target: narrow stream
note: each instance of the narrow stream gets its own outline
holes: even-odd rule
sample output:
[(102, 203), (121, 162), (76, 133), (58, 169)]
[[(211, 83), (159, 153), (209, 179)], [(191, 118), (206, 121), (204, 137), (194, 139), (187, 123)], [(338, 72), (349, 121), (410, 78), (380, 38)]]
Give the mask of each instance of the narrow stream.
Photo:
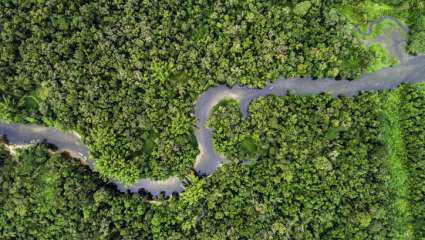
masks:
[[(263, 89), (254, 89), (244, 86), (237, 85), (230, 88), (223, 85), (212, 87), (199, 96), (194, 106), (196, 121), (195, 135), (197, 140), (200, 152), (196, 159), (194, 167), (198, 173), (208, 175), (212, 174), (222, 161), (222, 157), (216, 153), (212, 145), (211, 129), (205, 127), (209, 115), (213, 107), (225, 98), (233, 98), (239, 100), (242, 113), (246, 118), (249, 103), (254, 99), (261, 96), (272, 95), (284, 96), (290, 90), (302, 95), (326, 92), (334, 96), (342, 95), (353, 96), (362, 91), (392, 89), (402, 83), (415, 83), (425, 81), (425, 56), (412, 57), (407, 55), (401, 46), (405, 43), (406, 39), (402, 38), (400, 30), (391, 33), (393, 44), (389, 45), (390, 51), (396, 52), (401, 64), (391, 68), (387, 68), (376, 72), (364, 75), (361, 79), (353, 81), (339, 80), (328, 78), (314, 80), (310, 78), (302, 78), (280, 79), (268, 84)], [(11, 144), (28, 144), (38, 141), (45, 140), (49, 143), (56, 145), (60, 152), (67, 151), (74, 157), (82, 159), (94, 171), (94, 165), (92, 161), (88, 160), (89, 150), (81, 141), (77, 134), (70, 132), (65, 132), (52, 128), (31, 125), (13, 124), (0, 124), (0, 135), (6, 135)], [(165, 180), (159, 181), (148, 179), (141, 179), (128, 188), (116, 180), (110, 180), (121, 191), (137, 192), (142, 188), (155, 196), (162, 192), (169, 196), (174, 192), (180, 192), (184, 190), (184, 183), (176, 177), (171, 177)], [(372, 24), (376, 24), (388, 18), (384, 17)]]

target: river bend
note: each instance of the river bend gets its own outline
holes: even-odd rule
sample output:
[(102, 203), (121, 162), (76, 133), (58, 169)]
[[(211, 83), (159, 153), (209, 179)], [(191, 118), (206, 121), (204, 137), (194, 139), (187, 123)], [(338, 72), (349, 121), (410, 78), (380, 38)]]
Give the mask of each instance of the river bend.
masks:
[[(211, 175), (224, 160), (214, 149), (212, 143), (212, 131), (206, 127), (206, 122), (213, 107), (223, 99), (232, 98), (239, 101), (242, 114), (246, 118), (249, 104), (256, 97), (271, 95), (283, 96), (290, 90), (300, 95), (326, 93), (336, 96), (341, 95), (352, 96), (364, 91), (391, 89), (403, 83), (416, 83), (425, 81), (425, 56), (408, 56), (402, 47), (406, 40), (405, 36), (408, 29), (402, 27), (403, 32), (398, 29), (391, 33), (392, 44), (387, 45), (388, 50), (397, 54), (401, 64), (365, 75), (358, 80), (351, 81), (326, 78), (315, 80), (308, 78), (298, 78), (282, 79), (269, 83), (263, 89), (255, 89), (238, 85), (231, 87), (221, 85), (210, 88), (199, 96), (194, 107), (196, 122), (195, 134), (200, 152), (195, 161), (194, 168), (199, 174)], [(64, 132), (54, 128), (31, 125), (0, 123), (0, 135), (6, 135), (9, 142), (16, 145), (28, 144), (43, 140), (55, 145), (60, 152), (67, 151), (74, 157), (82, 159), (93, 171), (95, 166), (89, 159), (89, 150), (82, 142), (78, 134), (71, 132)], [(165, 180), (140, 179), (130, 186), (126, 186), (115, 180), (110, 180), (121, 191), (137, 192), (142, 188), (155, 196), (162, 192), (169, 196), (174, 192), (180, 192), (184, 190), (184, 183), (176, 177), (171, 177)], [(372, 25), (389, 18), (383, 17), (371, 24), (365, 34), (370, 34)]]

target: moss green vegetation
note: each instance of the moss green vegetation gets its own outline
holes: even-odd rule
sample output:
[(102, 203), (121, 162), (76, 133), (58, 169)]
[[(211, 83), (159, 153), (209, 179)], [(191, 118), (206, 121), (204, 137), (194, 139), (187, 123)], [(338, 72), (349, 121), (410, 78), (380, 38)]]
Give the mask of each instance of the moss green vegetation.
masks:
[[(373, 72), (383, 68), (392, 66), (399, 63), (396, 55), (389, 50), (393, 42), (391, 33), (396, 30), (400, 32), (401, 35), (406, 35), (406, 40), (408, 37), (408, 33), (394, 19), (384, 19), (378, 23), (373, 23), (381, 17), (388, 16), (396, 17), (403, 25), (407, 22), (407, 18), (410, 5), (408, 1), (406, 1), (401, 5), (390, 5), (382, 2), (364, 1), (357, 5), (353, 4), (344, 4), (338, 8), (343, 15), (347, 17), (349, 23), (359, 29), (355, 33), (358, 38), (368, 43), (371, 54), (373, 54), (373, 59), (368, 69), (369, 72)], [(377, 39), (378, 35), (382, 38), (378, 41)]]
[(376, 24), (374, 24), (372, 29), (371, 30), (370, 34), (365, 35), (364, 38), (365, 39), (370, 40), (375, 38), (381, 34), (385, 32), (386, 29), (401, 29), (400, 25), (395, 20), (391, 19), (384, 19), (384, 20)]
[[(44, 145), (38, 145), (18, 151), (16, 155), (0, 154), (0, 160), (5, 163), (0, 169), (0, 204), (3, 208), (0, 212), (0, 239), (112, 239), (124, 234), (131, 239), (147, 239), (147, 227), (140, 223), (143, 219), (144, 211), (150, 206), (139, 196), (132, 196), (124, 194), (119, 195), (99, 179), (97, 174), (91, 173), (87, 167), (82, 166), (80, 162), (65, 156), (50, 153)], [(120, 225), (127, 227), (127, 233)], [(1, 143), (1, 149), (6, 151)]]
[(406, 21), (409, 16), (409, 11), (411, 3), (408, 1), (384, 1), (380, 0), (376, 1), (370, 0), (364, 1), (356, 1), (353, 3), (343, 2), (337, 9), (347, 18), (349, 23), (360, 28), (361, 31), (366, 31), (369, 23), (373, 21), (382, 16), (392, 16), (396, 17), (402, 21)]
[[(422, 46), (423, 4), (419, 1), (347, 1), (343, 0), (327, 1), (322, 0), (304, 1), (201, 1), (109, 1), (105, 0), (68, 2), (55, 1), (47, 2), (32, 0), (19, 4), (12, 0), (0, 1), (0, 80), (0, 120), (10, 122), (38, 123), (78, 131), (88, 145), (102, 176), (113, 177), (129, 183), (140, 177), (165, 178), (172, 175), (185, 176), (189, 174), (199, 151), (193, 136), (193, 103), (202, 91), (216, 84), (240, 84), (259, 87), (279, 76), (291, 76), (335, 77), (354, 79), (363, 73), (396, 64), (394, 58), (380, 46), (374, 44), (369, 49), (359, 43), (360, 37), (349, 30), (352, 24), (362, 26), (381, 15), (392, 15), (406, 21), (413, 29), (409, 45), (410, 52), (421, 53)], [(246, 136), (243, 146), (247, 156), (254, 156), (256, 136)], [(374, 27), (371, 37), (390, 25), (391, 21)]]
[(411, 37), (409, 46), (411, 53), (418, 54), (425, 53), (425, 40), (424, 42), (425, 36), (425, 31), (422, 31)]
[[(365, 31), (368, 23), (382, 16), (394, 16), (411, 27), (408, 50), (416, 55), (425, 52), (425, 3), (421, 0), (310, 0), (255, 1), (251, 0), (166, 0), (162, 1), (114, 0), (75, 1), (1, 0), (0, 8), (0, 121), (37, 123), (78, 131), (89, 146), (100, 173), (93, 173), (77, 160), (52, 152), (43, 143), (14, 151), (0, 139), (0, 239), (352, 239), (425, 239), (425, 84), (403, 86), (393, 91), (365, 93), (355, 97), (308, 96), (262, 97), (251, 102), (247, 119), (241, 116), (238, 102), (228, 99), (214, 108), (207, 125), (212, 128), (214, 148), (229, 161), (208, 177), (195, 176), (192, 169), (198, 150), (193, 133), (194, 122), (193, 104), (201, 92), (216, 84), (262, 86), (279, 76), (336, 77), (355, 80), (360, 74), (396, 64), (394, 57), (373, 39), (387, 29), (400, 27), (388, 19), (374, 26), (370, 34), (364, 35), (351, 31), (353, 24)], [(155, 198), (143, 191), (139, 194), (120, 193), (102, 179), (113, 177), (129, 183), (140, 177), (163, 178), (175, 174), (186, 181), (185, 191), (167, 199), (162, 195)], [(359, 44), (362, 39), (370, 42), (369, 48)]]
[[(355, 31), (356, 37), (364, 42), (366, 42), (369, 47), (369, 50), (373, 57), (369, 66), (367, 70), (369, 72), (373, 72), (386, 67), (390, 67), (399, 63), (399, 61), (397, 58), (396, 53), (390, 52), (393, 42), (392, 36), (392, 32), (398, 30), (402, 35), (406, 35), (406, 39), (408, 34), (399, 24), (399, 23), (392, 19), (385, 19), (377, 23), (371, 25), (370, 33), (367, 29), (363, 30), (359, 30), (362, 32)], [(379, 42), (377, 37), (380, 36)], [(372, 23), (370, 21), (368, 25)]]
[(370, 46), (371, 55), (372, 53), (374, 57), (374, 59), (371, 63), (368, 69), (369, 72), (374, 72), (380, 69), (393, 66), (399, 63), (399, 62), (396, 57), (392, 56), (383, 46), (376, 43), (375, 43)]
[(264, 86), (266, 82), (281, 76), (326, 76), (353, 79), (366, 71), (373, 55), (357, 41), (353, 33), (347, 30), (347, 22), (336, 11), (332, 11), (335, 1), (251, 1), (194, 1), (190, 0), (144, 1), (101, 0), (91, 1), (47, 1), (30, 0), (22, 3), (11, 0), (5, 0), (0, 2), (0, 108), (0, 119), (12, 122), (35, 122), (58, 126), (79, 132), (89, 146), (101, 174), (130, 182), (140, 177), (163, 178), (173, 175), (184, 176), (190, 172), (199, 149), (193, 139), (193, 103), (199, 95), (209, 87), (221, 83), (232, 85), (237, 83), (257, 87)]
[[(245, 139), (251, 139), (250, 134), (243, 134), (242, 132), (246, 127), (245, 121), (243, 121), (239, 106), (239, 102), (235, 100), (230, 99), (224, 100), (214, 107), (207, 124), (207, 127), (212, 127), (217, 134), (218, 138), (213, 138), (213, 143), (216, 148), (217, 152), (229, 152), (230, 154), (227, 156), (228, 160), (238, 161), (243, 159), (242, 155), (243, 156), (247, 155), (248, 145), (252, 145), (247, 142), (243, 143)], [(233, 148), (238, 145), (237, 152), (234, 151), (231, 153), (227, 150), (230, 148)], [(217, 126), (216, 123), (222, 120), (223, 122), (222, 126)], [(226, 144), (217, 144), (220, 142)], [(246, 146), (242, 148), (242, 144)]]
[(424, 33), (425, 31), (425, 3), (421, 0), (406, 0), (402, 1), (398, 0), (390, 1), (392, 0), (367, 0), (365, 1), (350, 1), (350, 3), (342, 1), (340, 5), (336, 7), (341, 14), (346, 17), (348, 21), (351, 25), (359, 27), (360, 31), (366, 31), (369, 23), (383, 16), (391, 16), (396, 18), (410, 27), (409, 38), (407, 49), (410, 54), (420, 54), (425, 53)]
[(412, 236), (413, 232), (409, 202), (409, 181), (406, 167), (407, 155), (404, 142), (403, 134), (400, 121), (400, 89), (382, 95), (383, 105), (382, 106), (383, 113), (382, 132), (388, 153), (388, 159), (387, 159), (390, 178), (388, 185), (389, 189), (394, 193), (393, 200), (393, 209), (394, 223), (393, 227), (395, 239), (413, 239)]

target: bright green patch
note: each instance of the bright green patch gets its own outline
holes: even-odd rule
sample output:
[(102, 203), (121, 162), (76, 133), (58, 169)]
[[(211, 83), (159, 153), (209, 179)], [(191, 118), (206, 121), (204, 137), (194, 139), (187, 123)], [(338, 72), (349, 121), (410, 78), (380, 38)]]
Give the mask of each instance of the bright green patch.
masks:
[(406, 164), (406, 171), (407, 169), (410, 184), (409, 189), (409, 198), (412, 217), (412, 224), (414, 231), (414, 239), (425, 239), (425, 193), (424, 189), (425, 181), (425, 117), (424, 113), (425, 105), (425, 91), (424, 84), (420, 84), (418, 85), (404, 85), (401, 89), (400, 99), (401, 97), (400, 112), (401, 126), (403, 129), (403, 136), (407, 155)]
[(368, 23), (382, 16), (393, 16), (399, 18), (403, 21), (408, 17), (408, 3), (406, 2), (399, 6), (392, 6), (388, 4), (382, 3), (378, 3), (373, 1), (367, 0), (369, 1), (364, 1), (357, 4), (345, 4), (338, 7), (339, 12), (346, 17), (349, 23), (359, 27), (361, 31), (366, 31)]
[(47, 85), (47, 82), (42, 82), (40, 87), (37, 88), (32, 95), (34, 97), (38, 100), (41, 101), (43, 101), (47, 99), (49, 92)]
[(14, 99), (6, 96), (7, 95), (0, 95), (0, 119), (4, 122), (35, 123), (46, 122), (40, 119), (40, 112), (43, 102), (47, 99), (49, 91), (45, 83), (41, 83), (41, 85), (35, 90), (27, 94), (23, 94), (17, 98)]
[(392, 208), (394, 221), (393, 226), (393, 232), (397, 239), (412, 239), (413, 229), (410, 223), (411, 215), (409, 209), (409, 204), (408, 199), (409, 195), (408, 190), (408, 176), (404, 166), (407, 158), (407, 154), (405, 148), (402, 131), (400, 124), (399, 107), (400, 106), (399, 91), (395, 90), (382, 95), (383, 101), (383, 112), (382, 131), (388, 154), (388, 166), (390, 175), (390, 179), (388, 183), (389, 188), (393, 194), (393, 204)]
[[(361, 34), (356, 32), (358, 38), (364, 41), (366, 41), (370, 44), (369, 48), (370, 52), (373, 56), (370, 64), (367, 69), (368, 72), (374, 72), (380, 69), (393, 66), (400, 63), (395, 55), (391, 53), (388, 47), (393, 44), (392, 41), (392, 36), (391, 32), (397, 30), (403, 33), (404, 31), (400, 25), (396, 21), (389, 19), (385, 19), (377, 24), (373, 24), (370, 34)], [(378, 42), (377, 38), (379, 35), (381, 39)], [(407, 40), (407, 32), (406, 37)]]
[(386, 32), (390, 32), (387, 30), (394, 30), (398, 29), (403, 31), (400, 26), (397, 22), (391, 19), (384, 19), (384, 20), (374, 25), (370, 34), (367, 35), (366, 34), (364, 39), (373, 39)]
[(421, 89), (422, 89), (425, 95), (425, 82), (420, 82), (422, 83), (418, 83), (417, 86)]
[(303, 1), (305, 2), (301, 2), (297, 4), (296, 4), (293, 10), (295, 14), (299, 16), (303, 16), (307, 14), (310, 9), (312, 5), (310, 1)]
[(383, 47), (382, 45), (375, 43), (370, 46), (371, 53), (374, 55), (373, 61), (371, 63), (368, 68), (368, 72), (373, 72), (383, 68), (390, 67), (399, 63), (398, 59), (391, 55), (388, 50)]

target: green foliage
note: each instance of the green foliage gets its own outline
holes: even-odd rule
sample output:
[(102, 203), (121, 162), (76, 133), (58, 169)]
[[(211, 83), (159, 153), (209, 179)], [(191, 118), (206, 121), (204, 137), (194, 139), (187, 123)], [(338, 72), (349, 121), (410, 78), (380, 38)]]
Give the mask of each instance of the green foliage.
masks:
[(4, 144), (2, 142), (0, 145), (0, 168), (2, 168), (5, 161), (10, 157), (9, 153), (6, 149)]
[(425, 34), (425, 3), (420, 0), (411, 0), (411, 6), (410, 22), (412, 23), (411, 32), (410, 31), (411, 37), (409, 40), (408, 46), (408, 50), (413, 54), (421, 54), (425, 53), (425, 42), (424, 38)]
[[(213, 131), (214, 143), (232, 161), (220, 167), (209, 177), (199, 178), (190, 173), (186, 178), (185, 192), (165, 200), (161, 197), (152, 202), (149, 195), (119, 193), (109, 187), (94, 174), (73, 159), (49, 152), (42, 144), (18, 151), (12, 156), (2, 144), (0, 158), (5, 162), (0, 171), (0, 239), (185, 239), (382, 239), (407, 238), (420, 239), (424, 237), (424, 157), (425, 127), (424, 123), (425, 85), (406, 85), (394, 91), (367, 93), (351, 98), (346, 97), (336, 98), (327, 95), (305, 96), (262, 97), (253, 101), (249, 107), (249, 116), (242, 119), (238, 102), (231, 100), (225, 100), (215, 107), (208, 123)], [(256, 150), (255, 156), (248, 165), (238, 161), (246, 158), (246, 149), (250, 152)], [(413, 227), (413, 236), (397, 234), (410, 230), (409, 225)], [(108, 135), (108, 131), (99, 130), (99, 134)]]
[(425, 31), (421, 31), (416, 33), (410, 38), (409, 47), (410, 52), (417, 55), (418, 54), (420, 54), (425, 53)]
[(390, 16), (395, 17), (408, 25), (411, 31), (409, 33), (409, 39), (407, 49), (410, 54), (416, 55), (425, 53), (425, 45), (424, 41), (425, 37), (424, 33), (425, 31), (425, 3), (421, 0), (407, 0), (403, 1), (399, 0), (367, 0), (363, 1), (357, 1), (354, 3), (347, 1), (341, 1), (336, 8), (340, 11), (342, 15), (346, 17), (349, 23), (360, 28), (361, 31), (367, 31), (367, 24), (383, 16)]
[[(409, 50), (416, 54), (423, 52), (424, 4), (421, 0), (334, 1), (206, 1), (178, 0), (156, 1), (71, 1), (5, 0), (0, 2), (0, 117), (2, 121), (40, 123), (78, 130), (87, 142), (101, 174), (128, 182), (140, 177), (162, 178), (176, 174), (187, 181), (184, 193), (164, 201), (149, 201), (150, 195), (118, 193), (76, 160), (51, 152), (39, 144), (13, 153), (0, 143), (0, 239), (314, 239), (389, 239), (404, 231), (409, 233), (412, 225), (414, 239), (425, 238), (425, 121), (425, 87), (405, 86), (398, 90), (400, 101), (385, 93), (369, 93), (354, 98), (322, 96), (265, 97), (257, 99), (250, 105), (248, 119), (241, 116), (238, 101), (226, 100), (215, 107), (207, 125), (213, 130), (213, 145), (231, 161), (209, 177), (199, 178), (190, 173), (198, 150), (193, 134), (193, 103), (202, 91), (217, 84), (241, 84), (259, 88), (279, 76), (301, 76), (355, 78), (364, 72), (392, 64), (392, 59), (376, 46), (368, 49), (360, 45), (346, 23), (364, 26), (381, 15), (392, 15), (406, 21), (412, 29)], [(251, 160), (249, 165), (240, 161)]]
[(148, 206), (147, 202), (141, 197), (114, 193), (113, 189), (109, 189), (97, 176), (77, 161), (68, 157), (50, 153), (43, 145), (36, 145), (29, 148), (17, 151), (17, 155), (4, 158), (1, 154), (0, 159), (5, 160), (4, 165), (0, 170), (0, 204), (3, 208), (0, 212), (0, 239), (7, 239), (106, 239), (113, 239), (120, 236), (132, 239), (146, 239), (147, 227), (140, 223)]
[[(233, 150), (234, 146), (242, 144), (241, 135), (244, 129), (243, 125), (244, 121), (242, 120), (242, 116), (240, 111), (239, 102), (230, 99), (228, 100), (224, 100), (215, 106), (212, 111), (208, 120), (207, 125), (208, 128), (212, 128), (214, 136), (218, 136), (213, 138), (213, 145), (217, 151), (229, 153), (226, 157), (229, 160), (235, 161), (239, 160), (239, 150), (237, 153)], [(229, 151), (232, 149), (233, 151)]]
[(362, 0), (360, 1), (344, 1), (336, 8), (340, 10), (342, 15), (346, 17), (349, 22), (353, 25), (360, 27), (361, 31), (365, 31), (368, 23), (377, 19), (382, 16), (393, 16), (405, 21), (409, 15), (410, 1), (403, 1), (401, 5), (393, 4), (388, 1), (378, 0), (374, 1), (370, 0)]
[(403, 133), (400, 120), (401, 117), (400, 106), (401, 108), (400, 97), (401, 88), (381, 95), (382, 103), (382, 121), (381, 125), (383, 137), (388, 153), (388, 158), (387, 162), (390, 176), (390, 180), (388, 183), (388, 187), (393, 194), (392, 201), (392, 212), (391, 214), (394, 218), (393, 222), (394, 239), (412, 239), (413, 233), (411, 216), (409, 202), (409, 183), (407, 171), (408, 170), (406, 148), (403, 137)]
[(296, 15), (301, 16), (301, 17), (306, 15), (310, 9), (312, 5), (313, 4), (309, 1), (305, 1), (296, 4), (293, 10)]
[(406, 163), (406, 169), (408, 169), (410, 193), (410, 206), (413, 219), (412, 222), (414, 230), (414, 239), (420, 239), (425, 238), (425, 163), (425, 96), (425, 90), (424, 85), (410, 86), (412, 85), (407, 85), (402, 88), (401, 100), (401, 116), (400, 116), (407, 156)]
[[(425, 135), (424, 118), (425, 86), (421, 85), (406, 85), (391, 91), (364, 94), (351, 98), (344, 97), (337, 99), (327, 96), (309, 96), (261, 97), (253, 101), (249, 107), (249, 117), (245, 119), (237, 118), (239, 129), (229, 125), (235, 117), (240, 115), (237, 102), (228, 101), (215, 109), (209, 120), (209, 125), (213, 130), (213, 140), (216, 150), (234, 161), (245, 159), (240, 150), (241, 146), (235, 140), (246, 134), (259, 136), (257, 143), (257, 161), (248, 165), (243, 164), (238, 168), (247, 168), (262, 173), (273, 174), (272, 168), (284, 164), (290, 168), (280, 174), (281, 180), (267, 176), (257, 177), (262, 179), (268, 178), (274, 192), (279, 191), (277, 186), (284, 182), (285, 188), (304, 180), (311, 184), (298, 189), (319, 189), (328, 185), (343, 184), (334, 191), (324, 191), (332, 195), (326, 199), (344, 199), (346, 191), (353, 195), (360, 190), (362, 197), (356, 198), (355, 209), (343, 204), (344, 200), (339, 201), (338, 210), (347, 208), (353, 211), (345, 219), (343, 214), (334, 217), (338, 223), (344, 222), (344, 228), (351, 231), (339, 231), (338, 225), (334, 224), (326, 233), (331, 235), (322, 235), (320, 228), (313, 228), (319, 232), (312, 235), (327, 238), (371, 238), (420, 239), (424, 237), (425, 229), (424, 212), (425, 192), (423, 188), (425, 181), (424, 173)], [(290, 238), (308, 238), (307, 235), (297, 235), (289, 229), (281, 230)], [(320, 196), (312, 194), (316, 200), (303, 198), (304, 207), (324, 196), (322, 191)], [(262, 169), (262, 163), (269, 161), (270, 169)], [(314, 175), (322, 180), (319, 185), (314, 185)], [(368, 210), (357, 207), (363, 204), (369, 206)], [(278, 232), (279, 220), (276, 224), (274, 232)], [(256, 183), (251, 183), (249, 189), (256, 187)], [(289, 197), (284, 193), (284, 200)], [(219, 120), (218, 115), (224, 117)]]
[(368, 70), (371, 72), (373, 72), (386, 67), (390, 67), (397, 64), (399, 62), (398, 61), (395, 57), (390, 55), (388, 51), (380, 45), (378, 44), (374, 44), (370, 46), (371, 54), (373, 54), (373, 61), (369, 67)]
[[(380, 136), (379, 121), (379, 111), (380, 101), (377, 94), (365, 94), (354, 98), (344, 98), (336, 99), (327, 95), (315, 96), (299, 96), (291, 95), (283, 97), (270, 96), (257, 98), (249, 105), (249, 118), (240, 120), (237, 101), (226, 101), (215, 108), (209, 121), (209, 125), (213, 130), (213, 140), (217, 150), (227, 150), (223, 154), (228, 158), (245, 159), (240, 153), (241, 146), (233, 139), (239, 139), (244, 135), (257, 135), (258, 160), (250, 164), (243, 164), (235, 167), (225, 165), (216, 172), (211, 179), (216, 184), (211, 189), (218, 188), (216, 194), (225, 193), (231, 188), (235, 199), (224, 200), (226, 195), (215, 201), (214, 209), (232, 208), (234, 212), (226, 212), (224, 216), (216, 217), (216, 234), (233, 226), (240, 218), (256, 220), (243, 220), (243, 226), (231, 236), (257, 239), (263, 237), (278, 238), (279, 234), (286, 239), (333, 239), (337, 238), (346, 239), (387, 238), (391, 235), (391, 216), (387, 215), (390, 209), (389, 192), (385, 184), (389, 180), (386, 165), (387, 154)], [(236, 198), (242, 198), (245, 208), (238, 211)], [(241, 121), (238, 128), (229, 125)], [(227, 181), (231, 181), (231, 185), (226, 187)], [(245, 198), (254, 200), (246, 202)]]
[(257, 153), (257, 146), (259, 143), (253, 137), (249, 136), (244, 136), (240, 143), (241, 156), (245, 158), (251, 159), (255, 157)]
[(78, 131), (88, 144), (102, 175), (121, 179), (126, 182), (131, 182), (139, 177), (164, 178), (171, 175), (184, 176), (189, 172), (199, 151), (193, 140), (193, 103), (202, 91), (218, 83), (233, 85), (237, 83), (258, 87), (279, 76), (302, 76), (355, 78), (365, 71), (370, 61), (369, 51), (359, 44), (338, 12), (331, 11), (332, 4), (324, 1), (204, 1), (181, 0), (159, 1), (47, 1), (30, 0), (19, 4), (13, 0), (0, 1), (0, 70), (0, 118), (7, 121), (44, 123)]

